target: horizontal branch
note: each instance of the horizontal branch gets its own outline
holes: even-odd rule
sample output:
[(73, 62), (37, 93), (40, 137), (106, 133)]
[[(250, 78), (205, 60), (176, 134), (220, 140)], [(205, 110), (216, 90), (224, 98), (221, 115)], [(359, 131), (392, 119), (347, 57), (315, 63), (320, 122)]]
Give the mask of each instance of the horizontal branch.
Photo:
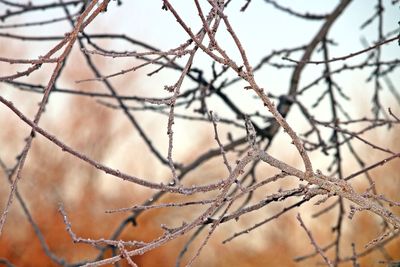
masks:
[(83, 154), (78, 152), (65, 144), (53, 135), (50, 134), (30, 120), (21, 112), (9, 101), (0, 96), (0, 101), (4, 104), (19, 117), (23, 121), (27, 124), (36, 132), (40, 134), (47, 139), (59, 147), (64, 151), (78, 158), (96, 168), (106, 173), (122, 179), (123, 180), (129, 181), (142, 186), (157, 190), (166, 191), (174, 193), (178, 193), (188, 195), (193, 194), (197, 192), (206, 192), (218, 189), (224, 184), (223, 180), (217, 183), (208, 185), (185, 188), (186, 187), (177, 187), (165, 185), (162, 183), (153, 183), (134, 176), (123, 173), (121, 171), (113, 169), (102, 164), (94, 160)]
[(375, 49), (385, 44), (392, 42), (396, 40), (400, 40), (400, 36), (397, 36), (378, 43), (372, 46), (362, 50), (343, 56), (339, 57), (335, 57), (331, 59), (327, 60), (318, 61), (306, 60), (299, 61), (286, 57), (282, 57), (283, 60), (285, 60), (299, 64), (317, 64), (328, 63), (343, 60), (345, 60), (349, 58), (354, 57), (367, 52), (371, 50)]

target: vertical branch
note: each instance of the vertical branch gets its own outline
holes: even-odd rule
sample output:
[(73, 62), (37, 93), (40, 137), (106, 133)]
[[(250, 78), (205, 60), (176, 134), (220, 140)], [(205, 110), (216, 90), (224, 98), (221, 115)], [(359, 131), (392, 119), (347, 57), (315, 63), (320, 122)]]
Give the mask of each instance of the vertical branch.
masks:
[(307, 234), (311, 242), (315, 249), (321, 256), (325, 262), (329, 267), (333, 267), (334, 266), (330, 260), (327, 257), (321, 247), (318, 246), (312, 235), (310, 230), (308, 230), (303, 221), (299, 213), (297, 215), (297, 219), (299, 222), (301, 226), (305, 231)]
[[(44, 91), (44, 93), (37, 112), (36, 113), (33, 123), (37, 126), (43, 113), (49, 97), (50, 92), (63, 65), (64, 61), (70, 52), (74, 43), (83, 24), (86, 17), (96, 4), (97, 4), (98, 0), (95, 0), (90, 3), (86, 9), (78, 19), (76, 26), (70, 34), (65, 37), (68, 41), (67, 45), (65, 49), (61, 55), (57, 60), (56, 66)], [(0, 218), (0, 236), (1, 236), (3, 227), (5, 223), (9, 210), (13, 201), (13, 197), (16, 189), (17, 189), (17, 183), (21, 178), (21, 174), (29, 151), (34, 137), (35, 137), (35, 132), (33, 128), (27, 140), (21, 156), (18, 162), (17, 174), (11, 186), (11, 190), (9, 194), (5, 208)], [(109, 0), (104, 2), (92, 13), (92, 17), (99, 14), (108, 5)]]
[[(322, 43), (324, 60), (325, 62), (325, 80), (327, 84), (330, 102), (330, 105), (332, 117), (332, 121), (335, 126), (332, 133), (330, 140), (334, 143), (335, 147), (334, 161), (336, 166), (336, 168), (333, 174), (338, 176), (339, 179), (343, 179), (342, 164), (342, 159), (341, 148), (339, 144), (339, 135), (337, 130), (338, 124), (340, 120), (337, 113), (337, 101), (335, 97), (333, 84), (332, 79), (330, 75), (331, 72), (328, 60), (329, 60), (329, 54), (328, 50), (327, 41), (325, 37)], [(336, 233), (335, 248), (336, 259), (335, 260), (335, 267), (339, 261), (340, 257), (340, 246), (342, 231), (342, 227), (344, 211), (343, 199), (339, 195), (339, 199), (337, 203), (339, 207), (337, 222), (333, 229), (334, 229)]]
[[(379, 46), (376, 50), (375, 61), (376, 67), (374, 73), (374, 91), (373, 100), (374, 104), (373, 111), (376, 118), (379, 118), (379, 114), (381, 113), (387, 117), (385, 110), (384, 110), (380, 101), (380, 95), (379, 93), (382, 88), (382, 86), (380, 82), (381, 74), (381, 47)], [(378, 20), (378, 42), (380, 42), (384, 39), (383, 32), (383, 9), (382, 0), (377, 0), (377, 5), (376, 5)]]

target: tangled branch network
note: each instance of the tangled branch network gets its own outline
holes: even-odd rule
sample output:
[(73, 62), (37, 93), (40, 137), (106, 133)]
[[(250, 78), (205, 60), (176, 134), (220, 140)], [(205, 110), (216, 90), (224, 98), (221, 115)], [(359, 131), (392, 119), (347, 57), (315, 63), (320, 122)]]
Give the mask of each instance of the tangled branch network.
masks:
[[(10, 238), (18, 229), (12, 225), (19, 207), (47, 261), (62, 266), (99, 266), (108, 265), (151, 266), (151, 254), (165, 248), (175, 266), (222, 266), (222, 262), (206, 257), (210, 247), (234, 245), (240, 238), (253, 245), (251, 238), (258, 231), (265, 235), (263, 246), (270, 246), (267, 229), (275, 229), (290, 247), (290, 238), (283, 226), (287, 217), (301, 237), (296, 243), (304, 255), (290, 255), (297, 264), (319, 264), (338, 266), (350, 263), (357, 267), (364, 259), (396, 264), (399, 260), (400, 201), (398, 197), (400, 145), (397, 138), (400, 119), (399, 69), (400, 29), (387, 22), (399, 7), (399, 1), (372, 0), (369, 8), (362, 0), (340, 0), (335, 6), (331, 3), (286, 6), (279, 1), (268, 0), (260, 1), (203, 0), (183, 1), (162, 0), (143, 3), (103, 0), (19, 1), (0, 1), (0, 37), (1, 41), (0, 70), (0, 163), (2, 180), (0, 219), (0, 248), (0, 262), (9, 266), (25, 264), (12, 257)], [(45, 220), (38, 218), (36, 200), (57, 191), (55, 198), (46, 198), (47, 210), (58, 210), (55, 224), (63, 225), (65, 237), (60, 243), (81, 243), (94, 250), (77, 260), (66, 249), (62, 255), (48, 241), (52, 235), (45, 230)], [(93, 186), (93, 199), (119, 199), (100, 208), (75, 192), (88, 190), (80, 181), (86, 176)], [(38, 146), (46, 152), (46, 164), (62, 165), (63, 171), (40, 171)], [(113, 227), (98, 228), (95, 217), (105, 213)], [(75, 224), (94, 224), (97, 232), (74, 229)], [(371, 13), (361, 18), (354, 7), (361, 7)], [(150, 231), (145, 218), (155, 224), (155, 233)], [(361, 42), (346, 32), (354, 28)], [(67, 173), (79, 169), (74, 181)], [(138, 230), (144, 235), (137, 236), (127, 232)], [(273, 254), (263, 254), (270, 263)], [(78, 216), (80, 208), (90, 211)], [(41, 175), (53, 181), (41, 182)], [(257, 266), (265, 264), (258, 256)], [(354, 23), (355, 12), (361, 21)], [(360, 220), (367, 213), (367, 223)], [(155, 30), (160, 36), (147, 34)], [(364, 34), (364, 29), (376, 35)], [(112, 140), (106, 146), (103, 139)], [(112, 147), (124, 148), (112, 152)]]

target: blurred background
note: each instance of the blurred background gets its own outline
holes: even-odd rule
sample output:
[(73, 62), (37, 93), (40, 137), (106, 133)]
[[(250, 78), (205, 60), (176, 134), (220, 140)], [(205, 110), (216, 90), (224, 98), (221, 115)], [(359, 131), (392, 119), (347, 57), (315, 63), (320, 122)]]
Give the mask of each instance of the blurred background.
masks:
[[(58, 266), (48, 255), (55, 255), (71, 264), (97, 258), (98, 250), (88, 245), (72, 243), (58, 209), (59, 203), (63, 203), (76, 236), (93, 239), (108, 238), (119, 229), (123, 229), (117, 239), (150, 241), (162, 234), (161, 224), (177, 226), (200, 213), (202, 206), (151, 210), (142, 213), (135, 222), (124, 223), (131, 212), (104, 213), (108, 210), (139, 205), (151, 197), (155, 191), (107, 175), (65, 152), (38, 134), (29, 152), (18, 188), (0, 239), (0, 259), (6, 259), (16, 266)], [(67, 59), (48, 102), (40, 126), (66, 144), (97, 161), (126, 173), (152, 181), (169, 183), (172, 171), (156, 157), (113, 99), (105, 97), (75, 94), (69, 90), (108, 95), (107, 87), (100, 81), (83, 81), (94, 77), (79, 46), (75, 45)], [(193, 266), (315, 266), (323, 261), (317, 256), (294, 262), (295, 257), (314, 253), (314, 249), (295, 218), (299, 211), (320, 246), (329, 245), (335, 235), (333, 227), (338, 219), (337, 210), (314, 219), (310, 216), (335, 202), (331, 198), (318, 208), (313, 201), (291, 210), (253, 231), (223, 244), (224, 240), (236, 233), (282, 211), (297, 201), (276, 202), (258, 211), (221, 225)], [(108, 51), (148, 51), (126, 38), (142, 42), (164, 51), (177, 47), (189, 38), (170, 13), (162, 9), (162, 1), (132, 1), (111, 1), (106, 12), (99, 15), (85, 30), (95, 44), (88, 45), (89, 50), (103, 48)], [(229, 2), (226, 12), (248, 55), (250, 63), (255, 66), (274, 51), (308, 45), (325, 20), (309, 20), (296, 17), (276, 8), (273, 1), (251, 1), (244, 13), (240, 11), (246, 1)], [(62, 7), (42, 8), (18, 14), (19, 4), (27, 5), (26, 1), (0, 1), (0, 58), (36, 59), (51, 49), (72, 28)], [(399, 2), (390, 0), (374, 1), (353, 1), (334, 23), (327, 37), (331, 41), (330, 57), (340, 57), (363, 49), (380, 41), (379, 26), (387, 39), (398, 34)], [(5, 106), (0, 104), (0, 209), (3, 213), (10, 190), (8, 175), (15, 165), (31, 129)], [(174, 161), (187, 165), (211, 149), (218, 149), (212, 126), (208, 121), (181, 119), (177, 115), (174, 127)], [(119, 95), (160, 98), (170, 95), (164, 88), (175, 83), (182, 72), (168, 68), (149, 76), (158, 66), (149, 66), (108, 79)], [(343, 108), (352, 118), (370, 118), (374, 115), (374, 87), (373, 66), (336, 73), (336, 78), (348, 99), (340, 100)], [(45, 64), (29, 76), (0, 83), (0, 94), (32, 119), (42, 98), (42, 86), (48, 83), (55, 64)], [(381, 220), (366, 211), (358, 213), (352, 220), (347, 219), (348, 204), (345, 200), (346, 205), (341, 240), (341, 254), (348, 257), (352, 255), (351, 243), (356, 243), (356, 251), (364, 251), (366, 244), (381, 234)], [(126, 104), (152, 143), (165, 158), (168, 152), (168, 109), (152, 110), (138, 100), (126, 100)], [(387, 107), (399, 115), (399, 44), (395, 41), (380, 47), (380, 61), (394, 61), (381, 85), (379, 99), (384, 111), (377, 117), (384, 120)], [(273, 96), (287, 94), (294, 64), (278, 55), (256, 72), (255, 80)], [(183, 236), (133, 260), (140, 266), (175, 266), (177, 257), (191, 236)], [(395, 160), (369, 172), (375, 180), (378, 191), (394, 201), (399, 201), (400, 175), (399, 161)], [(184, 185), (202, 184), (228, 176), (221, 157), (216, 157), (197, 167), (185, 177)], [(376, 128), (363, 134), (363, 138), (396, 152), (400, 150), (398, 123), (391, 126)], [(92, 54), (91, 59), (104, 76), (139, 65), (143, 60), (132, 57), (106, 57)], [(243, 94), (244, 83), (239, 81), (228, 88), (230, 97), (236, 105), (250, 114), (266, 113), (262, 103), (250, 93)], [(400, 240), (396, 238), (359, 259), (361, 266), (382, 266), (379, 260), (399, 260)], [(322, 80), (299, 97), (320, 121), (329, 120), (331, 113), (327, 100), (314, 105), (325, 86)], [(303, 14), (330, 14), (340, 1), (282, 1), (275, 2)], [(269, 146), (269, 153), (290, 164), (302, 168), (301, 160), (285, 135), (280, 132)], [(196, 32), (202, 25), (192, 1), (171, 1), (187, 24)], [(362, 142), (355, 142), (354, 147), (367, 166), (387, 156)], [(212, 60), (201, 51), (196, 55), (192, 68), (201, 70), (205, 80), (213, 80)], [(321, 65), (307, 65), (301, 76), (299, 88), (304, 88), (324, 73)], [(221, 124), (219, 134), (224, 143), (244, 135), (243, 125)], [(208, 108), (227, 120), (236, 120), (236, 115), (217, 98), (207, 99)], [(295, 105), (286, 118), (297, 133), (304, 133), (308, 128), (307, 120), (301, 118), (299, 108)], [(280, 182), (273, 183), (255, 193), (255, 200), (299, 182), (290, 178)], [(220, 30), (218, 37), (227, 53), (240, 63), (240, 55), (226, 30)], [(347, 148), (342, 155), (343, 174), (348, 175), (361, 168)], [(327, 171), (332, 159), (318, 151), (310, 151), (314, 168)], [(372, 52), (329, 64), (332, 69), (362, 64)], [(7, 76), (26, 69), (28, 65), (0, 62), (0, 76)], [(204, 196), (183, 197), (175, 194), (165, 194), (158, 203), (203, 199)], [(183, 257), (183, 262), (188, 261), (206, 236), (208, 231), (203, 231)], [(177, 109), (177, 114), (196, 116), (201, 107), (198, 103)], [(256, 169), (257, 177), (267, 178), (277, 172), (270, 167), (261, 166)], [(376, 14), (379, 2), (384, 8), (382, 20), (374, 19), (365, 27), (361, 26)], [(361, 191), (369, 187), (366, 179), (360, 177), (351, 183)], [(182, 88), (189, 90), (198, 86), (193, 80), (185, 79)], [(80, 1), (67, 7), (73, 16), (81, 7)], [(317, 48), (310, 60), (323, 60), (321, 48)], [(231, 82), (238, 75), (228, 70), (223, 78)], [(30, 26), (25, 24), (55, 19), (60, 21)], [(31, 1), (33, 6), (57, 3), (52, 1)], [(287, 57), (300, 61), (301, 51), (292, 53)], [(254, 116), (255, 123), (266, 124), (265, 117)], [(187, 57), (176, 59), (177, 64), (184, 65)], [(114, 34), (114, 38), (101, 37), (103, 35)], [(103, 257), (111, 256), (112, 251), (108, 250)], [(340, 266), (352, 266), (350, 260)], [(228, 155), (233, 162), (238, 155)], [(399, 215), (398, 206), (393, 209)], [(202, 1), (206, 11), (207, 2)], [(333, 250), (326, 254), (332, 257)]]

